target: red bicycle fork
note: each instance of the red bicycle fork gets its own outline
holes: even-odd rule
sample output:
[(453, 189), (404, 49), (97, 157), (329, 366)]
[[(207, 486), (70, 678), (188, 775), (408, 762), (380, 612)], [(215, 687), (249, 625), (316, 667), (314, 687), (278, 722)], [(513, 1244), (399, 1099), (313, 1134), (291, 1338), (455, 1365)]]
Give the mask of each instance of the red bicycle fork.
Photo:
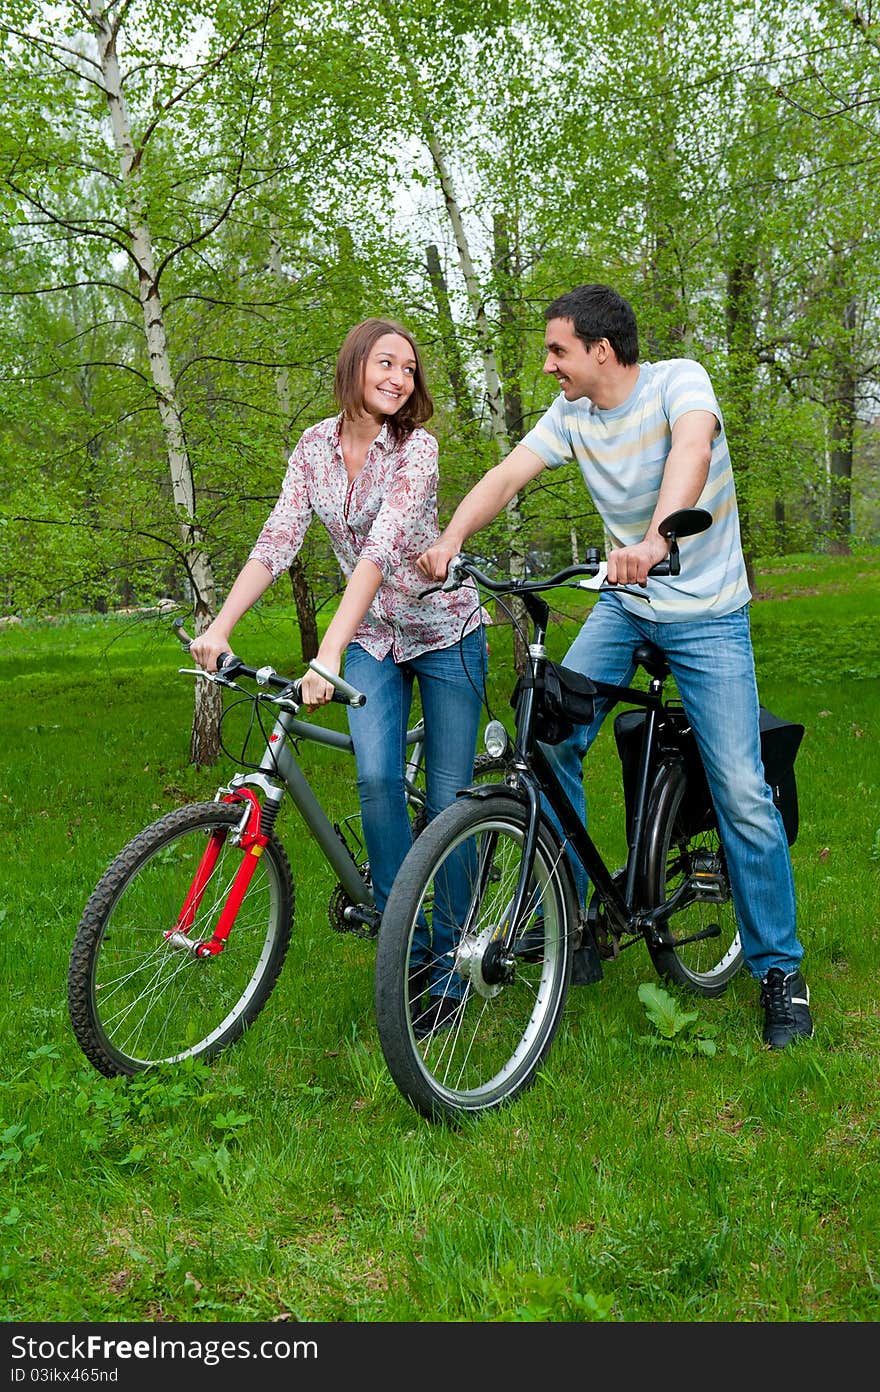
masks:
[(222, 802), (247, 802), (249, 806), (245, 828), (238, 836), (243, 855), (234, 879), (211, 937), (194, 945), (189, 938), (204, 894), (210, 881), (221, 850), (229, 834), (228, 830), (218, 830), (212, 833), (191, 884), (174, 929), (168, 931), (164, 936), (172, 945), (185, 946), (198, 957), (219, 955), (223, 950), (252, 877), (269, 838), (261, 829), (261, 806), (255, 793), (245, 788), (223, 796)]

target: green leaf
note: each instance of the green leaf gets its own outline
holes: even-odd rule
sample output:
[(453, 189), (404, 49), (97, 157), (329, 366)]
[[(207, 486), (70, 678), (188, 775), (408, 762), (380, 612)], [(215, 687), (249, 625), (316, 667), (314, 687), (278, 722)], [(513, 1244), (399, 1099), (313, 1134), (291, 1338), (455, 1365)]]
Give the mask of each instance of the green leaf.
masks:
[(653, 1023), (664, 1038), (671, 1039), (688, 1030), (699, 1018), (698, 1012), (683, 1012), (669, 993), (655, 983), (641, 983), (638, 988), (638, 995), (644, 1007), (649, 1020)]

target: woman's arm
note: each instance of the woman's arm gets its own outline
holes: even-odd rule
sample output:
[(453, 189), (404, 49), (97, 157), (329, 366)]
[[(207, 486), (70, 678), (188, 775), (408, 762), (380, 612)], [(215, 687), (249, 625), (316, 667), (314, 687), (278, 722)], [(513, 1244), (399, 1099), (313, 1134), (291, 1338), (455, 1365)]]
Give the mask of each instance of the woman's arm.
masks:
[[(383, 574), (371, 560), (362, 558), (358, 562), (349, 579), (337, 610), (327, 629), (317, 654), (317, 661), (335, 674), (339, 674), (343, 653), (369, 608), (383, 580)], [(333, 686), (310, 668), (302, 680), (302, 700), (311, 709), (330, 700), (334, 690)]]
[(224, 652), (231, 652), (230, 642), (233, 629), (240, 619), (262, 595), (272, 582), (273, 578), (271, 573), (261, 561), (249, 559), (242, 568), (217, 616), (205, 631), (193, 641), (190, 651), (199, 665), (209, 672), (216, 671), (218, 656)]

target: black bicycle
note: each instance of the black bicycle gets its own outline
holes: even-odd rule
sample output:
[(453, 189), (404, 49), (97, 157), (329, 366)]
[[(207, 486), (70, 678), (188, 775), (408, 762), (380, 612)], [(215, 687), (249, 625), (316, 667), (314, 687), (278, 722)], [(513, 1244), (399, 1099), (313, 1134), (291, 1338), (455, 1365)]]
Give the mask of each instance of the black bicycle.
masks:
[[(406, 858), (383, 914), (377, 947), (375, 1001), (381, 1050), (396, 1084), (416, 1109), (434, 1120), (487, 1111), (512, 1099), (533, 1081), (558, 1028), (570, 983), (599, 980), (605, 961), (641, 941), (661, 977), (707, 997), (722, 993), (743, 963), (724, 852), (696, 742), (679, 702), (663, 694), (670, 669), (660, 649), (648, 641), (635, 647), (633, 661), (649, 675), (648, 690), (594, 682), (548, 659), (545, 643), (551, 608), (539, 592), (565, 586), (605, 588), (607, 566), (594, 548), (583, 565), (569, 567), (543, 580), (492, 580), (465, 555), (454, 557), (445, 586), (456, 587), (468, 575), (489, 593), (518, 595), (533, 627), (528, 669), (514, 691), (515, 739), (511, 742), (501, 721), (491, 720), (484, 731), (487, 749), (508, 765), (504, 781), (469, 789), (431, 823)], [(555, 776), (545, 749), (593, 718), (595, 699), (637, 707), (618, 714), (614, 729), (623, 764), (628, 852), (624, 868), (610, 870)], [(670, 555), (651, 574), (679, 574), (678, 539), (704, 531), (713, 519), (702, 509), (684, 509), (668, 517), (661, 527)], [(432, 920), (439, 914), (457, 926), (457, 947), (439, 962), (426, 953)], [(576, 854), (590, 878), (592, 893), (585, 911), (578, 904), (570, 858)], [(773, 795), (787, 793), (792, 754)], [(774, 722), (796, 737), (803, 727)], [(446, 1005), (437, 1005), (439, 982)], [(783, 740), (785, 764), (791, 743)]]

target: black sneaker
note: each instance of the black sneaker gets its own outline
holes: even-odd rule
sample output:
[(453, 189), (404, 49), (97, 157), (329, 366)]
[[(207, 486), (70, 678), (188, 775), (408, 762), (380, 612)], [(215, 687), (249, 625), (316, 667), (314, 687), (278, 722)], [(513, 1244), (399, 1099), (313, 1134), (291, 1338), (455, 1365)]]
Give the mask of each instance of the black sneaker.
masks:
[(545, 933), (543, 916), (536, 916), (536, 920), (513, 944), (514, 956), (521, 961), (529, 963), (541, 963), (544, 959), (544, 941)]
[(461, 1000), (445, 996), (439, 997), (431, 995), (426, 1009), (413, 1018), (413, 1033), (417, 1039), (423, 1039), (435, 1033), (447, 1029), (454, 1021), (462, 1004)]
[(761, 984), (761, 1005), (765, 1012), (765, 1019), (763, 1035), (764, 1042), (774, 1049), (784, 1048), (796, 1038), (812, 1036), (813, 1026), (809, 1006), (809, 990), (799, 970), (785, 975), (780, 969), (774, 968), (769, 970)]
[(411, 967), (408, 976), (408, 987), (411, 1017), (414, 1021), (422, 1014), (424, 998), (429, 989), (430, 981), (430, 966), (420, 963)]

